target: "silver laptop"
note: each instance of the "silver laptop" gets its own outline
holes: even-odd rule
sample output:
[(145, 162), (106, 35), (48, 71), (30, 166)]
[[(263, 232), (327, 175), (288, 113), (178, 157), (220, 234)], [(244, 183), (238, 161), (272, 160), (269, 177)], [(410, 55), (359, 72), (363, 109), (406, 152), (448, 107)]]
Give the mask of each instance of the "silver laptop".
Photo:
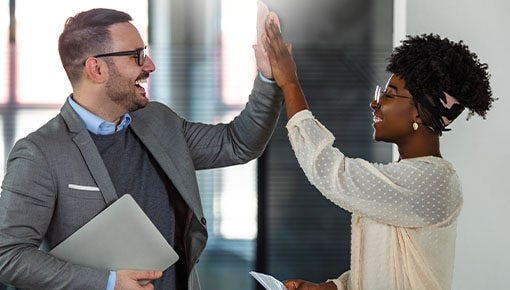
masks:
[(138, 205), (131, 195), (125, 194), (53, 249), (49, 253), (63, 260), (80, 265), (109, 270), (129, 269), (146, 270), (158, 270), (163, 271), (176, 262), (179, 258), (177, 254)]

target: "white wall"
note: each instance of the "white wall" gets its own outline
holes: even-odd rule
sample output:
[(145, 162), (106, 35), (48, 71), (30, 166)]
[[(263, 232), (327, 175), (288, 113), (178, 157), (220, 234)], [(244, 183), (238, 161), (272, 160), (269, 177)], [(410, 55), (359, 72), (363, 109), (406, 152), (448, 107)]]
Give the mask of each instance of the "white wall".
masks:
[(458, 118), (452, 125), (452, 131), (444, 133), (441, 142), (443, 156), (454, 164), (462, 181), (464, 192), (464, 206), (459, 218), (456, 259), (453, 289), (510, 289), (510, 130), (509, 126), (510, 104), (509, 96), (510, 86), (510, 1), (504, 0), (395, 0), (395, 13), (396, 33), (418, 34), (423, 33), (436, 33), (454, 40), (464, 40), (471, 50), (477, 53), (481, 60), (489, 64), (489, 70), (492, 76), (491, 83), (494, 96), (499, 98), (485, 120), (476, 116), (465, 122), (466, 113)]

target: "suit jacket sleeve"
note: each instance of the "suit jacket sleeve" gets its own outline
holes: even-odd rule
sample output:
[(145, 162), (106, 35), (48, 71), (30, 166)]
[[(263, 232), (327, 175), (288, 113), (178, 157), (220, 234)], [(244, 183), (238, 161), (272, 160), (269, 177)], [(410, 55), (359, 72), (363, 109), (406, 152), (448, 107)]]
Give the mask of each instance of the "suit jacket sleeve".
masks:
[(263, 152), (275, 128), (283, 102), (283, 95), (280, 89), (274, 84), (263, 82), (258, 75), (254, 82), (254, 86), (249, 98), (249, 100), (242, 112), (229, 123), (225, 124), (208, 125), (184, 121), (183, 124), (184, 136), (188, 145), (195, 169), (215, 168), (225, 166), (245, 163), (260, 156)]
[(24, 289), (106, 289), (109, 271), (88, 268), (71, 264), (58, 259), (39, 249), (42, 241), (48, 230), (55, 208), (58, 189), (56, 180), (52, 175), (51, 164), (40, 149), (30, 139), (26, 138), (17, 142), (10, 154), (0, 196), (0, 281)]

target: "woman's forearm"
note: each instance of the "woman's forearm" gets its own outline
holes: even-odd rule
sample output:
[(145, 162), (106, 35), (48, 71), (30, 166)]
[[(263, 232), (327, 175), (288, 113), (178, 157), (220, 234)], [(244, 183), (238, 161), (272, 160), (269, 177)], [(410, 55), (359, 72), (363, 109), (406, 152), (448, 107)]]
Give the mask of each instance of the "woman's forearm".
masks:
[(308, 109), (308, 106), (305, 98), (301, 88), (298, 82), (293, 82), (283, 86), (282, 89), (284, 95), (287, 114), (288, 119), (290, 119), (298, 112), (303, 110)]

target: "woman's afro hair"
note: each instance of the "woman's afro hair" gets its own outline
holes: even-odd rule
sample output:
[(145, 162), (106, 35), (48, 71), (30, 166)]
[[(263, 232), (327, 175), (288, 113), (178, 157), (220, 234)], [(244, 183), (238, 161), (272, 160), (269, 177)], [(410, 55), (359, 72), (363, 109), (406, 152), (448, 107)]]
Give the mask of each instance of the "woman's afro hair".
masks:
[(395, 48), (389, 59), (387, 70), (405, 80), (406, 87), (410, 92), (417, 107), (422, 121), (440, 135), (445, 130), (438, 108), (441, 104), (440, 99), (444, 99), (444, 92), (457, 99), (462, 107), (468, 108), (470, 112), (468, 118), (476, 113), (485, 119), (487, 111), (491, 108), (493, 100), (489, 81), (488, 64), (480, 62), (476, 54), (470, 51), (463, 41), (454, 42), (434, 34), (424, 34), (415, 36), (407, 36), (400, 46)]

